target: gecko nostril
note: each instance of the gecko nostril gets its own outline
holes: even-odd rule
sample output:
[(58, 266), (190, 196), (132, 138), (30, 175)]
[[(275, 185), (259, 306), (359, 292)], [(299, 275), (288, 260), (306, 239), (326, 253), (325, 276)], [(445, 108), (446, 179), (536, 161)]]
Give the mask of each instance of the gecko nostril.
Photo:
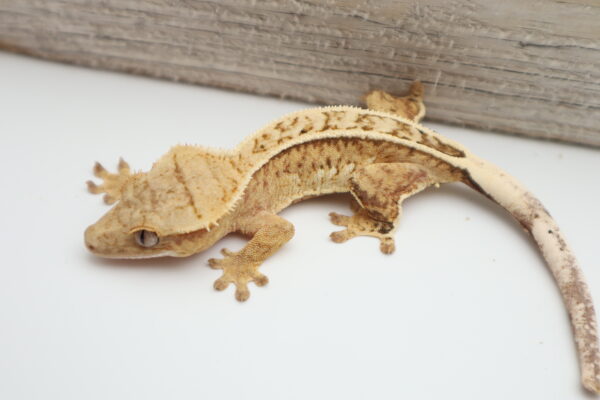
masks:
[(87, 246), (90, 251), (94, 251), (95, 249), (95, 247), (93, 245), (89, 244)]

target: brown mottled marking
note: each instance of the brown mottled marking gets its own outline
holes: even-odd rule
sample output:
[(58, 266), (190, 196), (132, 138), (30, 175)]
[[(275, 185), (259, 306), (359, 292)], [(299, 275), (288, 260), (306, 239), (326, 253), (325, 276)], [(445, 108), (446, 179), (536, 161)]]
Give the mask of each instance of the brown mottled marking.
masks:
[(252, 152), (255, 153), (260, 153), (266, 151), (267, 149), (265, 145), (265, 144), (259, 142), (259, 139), (254, 139), (254, 146)]
[[(172, 159), (174, 166), (174, 175), (177, 181), (183, 188), (188, 198), (188, 204), (193, 210), (197, 218), (201, 219), (202, 217), (201, 213), (196, 208), (193, 200), (193, 196), (183, 176), (182, 170), (178, 163), (176, 154), (173, 154)], [(148, 192), (152, 193), (152, 190), (148, 190)], [(151, 202), (156, 205), (155, 201)]]
[(329, 121), (331, 117), (329, 112), (322, 112), (322, 115), (325, 117), (325, 121), (324, 119), (323, 124), (319, 132), (323, 132), (331, 128), (329, 126)]

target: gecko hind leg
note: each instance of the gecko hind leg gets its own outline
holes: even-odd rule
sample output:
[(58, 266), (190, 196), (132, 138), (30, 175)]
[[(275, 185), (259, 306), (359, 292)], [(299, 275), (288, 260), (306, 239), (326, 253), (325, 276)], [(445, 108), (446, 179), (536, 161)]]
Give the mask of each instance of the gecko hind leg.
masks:
[(393, 236), (401, 215), (401, 204), (403, 200), (433, 184), (438, 183), (437, 179), (426, 169), (415, 164), (407, 163), (382, 163), (369, 165), (358, 169), (351, 178), (351, 192), (354, 198), (350, 206), (354, 212), (354, 216), (347, 216), (335, 213), (330, 214), (331, 221), (337, 225), (347, 227), (342, 231), (333, 232), (330, 236), (333, 241), (339, 243), (344, 242), (356, 236), (372, 236), (380, 239), (380, 250), (386, 254), (391, 254), (395, 249)]
[(96, 162), (93, 169), (94, 175), (98, 178), (102, 179), (103, 183), (99, 186), (92, 181), (87, 181), (88, 191), (93, 194), (105, 193), (103, 198), (105, 203), (111, 205), (120, 199), (122, 186), (131, 175), (130, 168), (128, 164), (121, 158), (118, 164), (118, 173), (116, 174), (109, 173), (100, 163)]
[(356, 199), (352, 198), (350, 204), (351, 209), (354, 213), (351, 217), (333, 212), (329, 214), (331, 222), (336, 225), (346, 227), (346, 229), (330, 233), (330, 238), (337, 243), (342, 243), (352, 238), (359, 236), (370, 236), (380, 239), (380, 248), (383, 253), (390, 254), (395, 250), (395, 246), (393, 236), (393, 224), (388, 222), (380, 221), (374, 219), (369, 215), (367, 210), (359, 205)]
[(372, 91), (365, 95), (364, 100), (368, 108), (374, 110), (388, 112), (417, 122), (421, 121), (425, 114), (425, 106), (423, 102), (423, 97), (424, 91), (423, 86), (419, 81), (415, 81), (411, 86), (407, 95), (403, 97), (396, 97), (386, 92), (379, 90)]

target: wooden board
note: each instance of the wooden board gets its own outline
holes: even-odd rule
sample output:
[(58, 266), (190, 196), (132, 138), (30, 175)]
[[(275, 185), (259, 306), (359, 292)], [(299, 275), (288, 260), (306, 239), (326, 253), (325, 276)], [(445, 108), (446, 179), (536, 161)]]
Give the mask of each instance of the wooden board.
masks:
[(328, 104), (357, 104), (361, 95), (374, 87), (401, 94), (414, 78), (425, 83), (429, 119), (486, 129), (600, 146), (600, 0), (503, 0), (442, 1), (374, 0), (209, 1), (180, 0), (0, 0), (0, 48), (54, 60), (181, 81)]

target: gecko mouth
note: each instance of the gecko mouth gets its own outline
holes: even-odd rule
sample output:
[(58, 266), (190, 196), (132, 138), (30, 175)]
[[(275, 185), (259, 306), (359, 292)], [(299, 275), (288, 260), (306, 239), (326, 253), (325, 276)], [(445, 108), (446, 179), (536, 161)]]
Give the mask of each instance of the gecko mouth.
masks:
[(100, 254), (96, 254), (104, 258), (113, 259), (125, 259), (129, 260), (142, 259), (146, 259), (164, 257), (173, 257), (177, 255), (171, 251), (165, 251), (160, 253), (150, 254), (128, 255), (120, 255)]
[(86, 242), (86, 246), (89, 251), (95, 255), (103, 258), (114, 259), (146, 259), (164, 257), (175, 257), (178, 255), (174, 252), (169, 250), (160, 250), (152, 252), (145, 252), (143, 251), (137, 254), (133, 254), (128, 252), (120, 253), (116, 253), (104, 252), (102, 251), (92, 244)]

